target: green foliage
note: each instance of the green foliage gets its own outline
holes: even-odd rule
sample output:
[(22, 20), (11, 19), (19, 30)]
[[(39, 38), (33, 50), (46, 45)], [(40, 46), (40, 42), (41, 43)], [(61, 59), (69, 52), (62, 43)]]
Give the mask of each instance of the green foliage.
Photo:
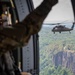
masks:
[(59, 52), (60, 51), (65, 50), (63, 49), (67, 50), (71, 50), (75, 51), (75, 44), (74, 46), (75, 42), (75, 38), (74, 40), (75, 36), (75, 30), (72, 31), (71, 34), (68, 32), (62, 32), (61, 34), (59, 33), (54, 33), (56, 34), (52, 33), (51, 29), (53, 28), (49, 27), (43, 27), (41, 31), (39, 33), (39, 37), (40, 35), (39, 40), (39, 42), (40, 46), (39, 44), (40, 48), (40, 75), (73, 75), (71, 71), (67, 69), (59, 67), (57, 68), (54, 67), (53, 60), (53, 55)]
[(41, 73), (40, 71), (40, 75), (73, 75), (73, 73), (68, 69), (63, 68), (59, 66), (60, 67), (54, 68), (56, 67), (46, 67)]

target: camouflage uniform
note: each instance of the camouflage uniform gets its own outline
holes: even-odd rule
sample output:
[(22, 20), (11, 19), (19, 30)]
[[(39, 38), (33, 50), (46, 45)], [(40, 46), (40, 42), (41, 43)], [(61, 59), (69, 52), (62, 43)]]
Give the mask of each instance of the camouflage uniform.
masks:
[[(15, 63), (13, 62), (11, 57), (9, 51), (13, 50), (18, 47), (21, 47), (27, 45), (28, 42), (30, 38), (30, 36), (39, 32), (42, 26), (42, 24), (44, 20), (52, 8), (58, 1), (59, 0), (44, 0), (41, 4), (40, 6), (39, 6), (30, 13), (23, 21), (12, 26), (12, 28), (0, 28), (0, 57), (1, 59), (0, 64), (4, 65), (2, 66), (0, 65), (2, 68), (3, 66), (3, 71), (7, 71), (6, 70), (8, 71), (10, 75), (15, 75), (13, 68), (14, 70), (13, 64)], [(2, 62), (4, 58), (5, 62)]]

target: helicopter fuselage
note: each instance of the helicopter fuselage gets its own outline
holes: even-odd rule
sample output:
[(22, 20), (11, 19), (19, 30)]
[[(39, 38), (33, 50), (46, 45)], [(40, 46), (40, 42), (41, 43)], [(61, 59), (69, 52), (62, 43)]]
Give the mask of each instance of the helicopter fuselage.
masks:
[(55, 32), (53, 33), (57, 32), (61, 33), (62, 32), (69, 31), (69, 32), (74, 29), (72, 27), (74, 27), (74, 24), (71, 28), (68, 28), (64, 26), (60, 25), (61, 26), (55, 26), (52, 30), (52, 32)]

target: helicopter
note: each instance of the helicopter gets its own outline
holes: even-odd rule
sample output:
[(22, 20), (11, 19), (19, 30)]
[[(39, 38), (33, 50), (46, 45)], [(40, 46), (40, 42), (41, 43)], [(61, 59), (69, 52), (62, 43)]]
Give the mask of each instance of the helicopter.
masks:
[[(56, 25), (56, 26), (52, 28), (52, 31), (55, 35), (55, 32), (59, 32), (59, 33), (67, 31), (69, 31), (69, 33), (71, 33), (70, 30), (71, 32), (74, 28), (75, 22), (73, 22), (73, 26), (72, 24), (71, 28), (66, 27), (65, 25), (61, 25), (61, 23), (51, 24), (51, 25)], [(50, 25), (50, 24), (46, 24), (46, 25)]]

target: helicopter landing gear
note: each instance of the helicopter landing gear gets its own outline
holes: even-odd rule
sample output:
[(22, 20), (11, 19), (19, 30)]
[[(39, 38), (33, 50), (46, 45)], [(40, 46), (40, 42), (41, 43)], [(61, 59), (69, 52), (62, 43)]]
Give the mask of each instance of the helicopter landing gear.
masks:
[(55, 35), (55, 32), (54, 33)]
[(61, 33), (61, 32), (62, 31), (58, 32)]
[(69, 33), (71, 34), (70, 30)]

